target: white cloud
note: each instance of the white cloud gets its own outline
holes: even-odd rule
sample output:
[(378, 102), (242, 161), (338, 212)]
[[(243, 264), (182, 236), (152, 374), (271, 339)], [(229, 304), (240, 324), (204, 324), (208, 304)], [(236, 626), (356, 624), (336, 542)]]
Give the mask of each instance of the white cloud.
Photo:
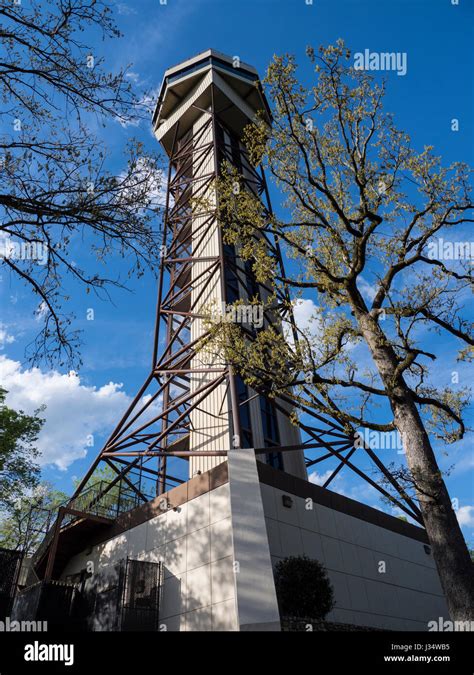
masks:
[[(166, 180), (163, 172), (160, 168), (155, 171), (151, 171), (148, 158), (144, 157), (140, 157), (137, 161), (137, 165), (134, 173), (132, 185), (124, 187), (124, 191), (128, 190), (133, 195), (140, 183), (147, 181), (147, 189), (152, 207), (165, 206), (166, 202)], [(124, 181), (127, 174), (123, 171), (119, 176), (120, 183)]]
[(317, 335), (320, 329), (320, 324), (319, 309), (311, 299), (303, 298), (299, 298), (294, 302), (293, 309), (295, 321), (299, 329), (308, 333), (313, 336)]
[(128, 16), (132, 15), (137, 14), (137, 10), (130, 6), (125, 3), (118, 3), (117, 6), (117, 10), (119, 15)]
[[(137, 111), (137, 115), (132, 117), (124, 118), (118, 115), (114, 119), (124, 128), (140, 126), (143, 120), (143, 115), (148, 116), (147, 119), (153, 115), (159, 95), (159, 87), (155, 87), (144, 93), (137, 100), (133, 107)], [(132, 83), (138, 86), (146, 84), (140, 80), (140, 75), (134, 72), (130, 72), (125, 75)], [(153, 128), (151, 124), (148, 125), (154, 138)]]
[[(320, 307), (314, 303), (312, 299), (304, 298), (300, 298), (293, 302), (293, 313), (297, 327), (307, 336), (313, 347), (316, 347), (323, 337), (324, 328), (322, 318), (322, 313)], [(290, 344), (294, 344), (293, 336), (289, 325), (285, 325), (285, 335)], [(358, 343), (350, 338), (345, 345), (345, 350), (352, 350)]]
[(158, 99), (161, 87), (157, 86), (146, 92), (140, 98), (137, 103), (137, 108), (141, 109), (147, 112), (151, 115), (154, 113), (155, 109)]
[(331, 475), (335, 469), (330, 469), (322, 474), (320, 474), (316, 471), (311, 472), (308, 476), (308, 480), (312, 483), (320, 486), (324, 485), (324, 484)]
[(131, 117), (127, 118), (116, 115), (114, 119), (124, 128), (132, 127), (136, 127), (140, 126), (140, 119), (137, 117)]
[(7, 344), (12, 344), (15, 340), (14, 336), (8, 333), (7, 328), (4, 324), (0, 324), (0, 349), (4, 349)]
[(140, 78), (140, 76), (138, 73), (131, 71), (130, 71), (126, 73), (125, 77), (134, 83), (135, 83), (139, 82)]
[(474, 506), (463, 506), (459, 508), (456, 512), (458, 521), (461, 526), (470, 527), (474, 527)]
[[(100, 387), (83, 385), (79, 376), (62, 374), (56, 371), (44, 372), (38, 368), (23, 369), (19, 362), (0, 356), (0, 382), (8, 392), (6, 402), (10, 407), (30, 414), (41, 405), (46, 405), (46, 409), (41, 415), (46, 420), (36, 445), (42, 454), (40, 461), (41, 465), (54, 464), (63, 471), (76, 460), (85, 457), (90, 446), (90, 438), (111, 431), (131, 399), (122, 391), (122, 384), (110, 382)], [(100, 448), (94, 447), (92, 452), (97, 453)]]
[(372, 302), (376, 296), (377, 290), (377, 286), (371, 284), (365, 279), (361, 275), (358, 278), (358, 288), (365, 300)]
[(49, 310), (48, 306), (45, 301), (42, 301), (38, 306), (36, 310), (35, 311), (35, 320), (39, 322), (40, 321), (46, 316)]

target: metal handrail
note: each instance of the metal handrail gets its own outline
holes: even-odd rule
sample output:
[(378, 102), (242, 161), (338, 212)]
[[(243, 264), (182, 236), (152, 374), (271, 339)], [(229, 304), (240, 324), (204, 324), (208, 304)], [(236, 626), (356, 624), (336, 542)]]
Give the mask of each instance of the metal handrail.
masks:
[[(47, 514), (43, 520), (44, 528), (35, 531), (44, 533), (44, 537), (41, 543), (33, 555), (33, 559), (38, 560), (46, 549), (53, 537), (57, 516), (55, 517), (61, 507), (80, 512), (86, 517), (91, 514), (112, 520), (136, 507), (144, 501), (137, 494), (128, 489), (123, 489), (121, 482), (114, 488), (108, 491), (104, 490), (110, 483), (102, 480), (95, 483), (77, 497), (65, 500), (49, 510), (43, 507), (32, 507), (30, 511), (30, 519), (33, 512), (42, 511)], [(80, 519), (79, 515), (66, 512), (62, 520), (61, 529)], [(147, 500), (153, 498), (148, 495), (144, 495)]]

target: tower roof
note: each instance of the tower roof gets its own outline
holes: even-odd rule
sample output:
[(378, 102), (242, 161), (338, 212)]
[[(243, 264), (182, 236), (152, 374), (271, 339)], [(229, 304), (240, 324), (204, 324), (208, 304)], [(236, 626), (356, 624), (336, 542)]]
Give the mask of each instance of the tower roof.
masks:
[[(166, 70), (163, 78), (157, 103), (153, 116), (153, 125), (157, 136), (167, 150), (170, 144), (170, 132), (174, 125), (173, 121), (176, 117), (176, 112), (181, 108), (183, 112), (180, 116), (183, 132), (192, 123), (194, 115), (190, 109), (184, 111), (183, 104), (193, 95), (192, 109), (197, 112), (198, 108), (207, 109), (210, 104), (210, 87), (214, 87), (220, 98), (218, 110), (225, 109), (227, 99), (227, 104), (236, 102), (228, 99), (231, 91), (243, 105), (240, 111), (241, 115), (229, 115), (227, 122), (238, 130), (254, 116), (257, 111), (261, 110), (265, 111), (267, 119), (271, 121), (271, 113), (256, 70), (253, 66), (215, 50), (208, 49)], [(204, 83), (204, 79), (210, 72), (212, 76)], [(234, 109), (240, 107), (233, 105)]]

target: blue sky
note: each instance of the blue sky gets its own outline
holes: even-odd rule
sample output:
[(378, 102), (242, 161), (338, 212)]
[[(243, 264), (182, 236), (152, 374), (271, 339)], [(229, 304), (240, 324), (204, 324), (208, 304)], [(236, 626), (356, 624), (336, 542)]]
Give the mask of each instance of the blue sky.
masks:
[[(416, 149), (432, 143), (446, 164), (460, 160), (472, 163), (473, 129), (472, 46), (473, 42), (474, 2), (460, 0), (457, 6), (449, 0), (316, 0), (309, 5), (303, 0), (169, 0), (165, 5), (156, 0), (128, 0), (114, 3), (116, 20), (125, 36), (119, 41), (101, 42), (89, 37), (94, 53), (103, 55), (110, 70), (130, 64), (130, 76), (139, 88), (158, 89), (165, 69), (210, 47), (250, 63), (262, 74), (274, 54), (293, 53), (301, 67), (301, 79), (309, 85), (312, 72), (304, 56), (306, 45), (332, 44), (341, 36), (354, 53), (362, 50), (407, 52), (407, 75), (387, 74), (386, 109), (395, 113), (397, 125), (411, 135)], [(34, 303), (22, 286), (4, 276), (1, 289), (2, 323), (0, 330), (4, 368), (12, 393), (10, 403), (28, 410), (42, 403), (47, 403), (48, 432), (41, 441), (45, 459), (57, 462), (45, 465), (43, 475), (69, 493), (73, 477), (82, 475), (128, 401), (140, 386), (149, 371), (157, 285), (150, 274), (129, 283), (130, 292), (112, 291), (113, 304), (94, 300), (77, 287), (71, 287), (71, 309), (77, 314), (77, 326), (83, 329), (83, 366), (77, 378), (58, 371), (26, 372), (23, 358), (25, 346), (35, 334)], [(451, 494), (458, 499), (466, 538), (472, 542), (474, 530), (473, 458), (472, 439), (466, 439), (449, 449), (449, 457), (440, 456), (442, 466), (456, 465), (447, 481)], [(104, 129), (95, 128), (107, 149), (111, 169), (120, 172), (123, 145), (132, 134), (140, 138), (151, 150), (157, 147), (149, 126), (125, 127), (113, 122)], [(453, 341), (444, 338), (445, 357), (437, 375), (447, 379), (455, 366)], [(353, 486), (348, 477), (340, 488), (349, 495), (375, 505), (376, 497)], [(108, 262), (108, 273), (124, 274), (123, 263), (117, 259)], [(87, 447), (83, 438), (93, 429), (94, 447)], [(451, 131), (451, 118), (459, 118), (459, 132)], [(86, 321), (86, 311), (94, 308), (95, 321)], [(273, 206), (278, 209), (279, 195), (272, 189)], [(85, 263), (84, 253), (78, 245), (77, 260)]]

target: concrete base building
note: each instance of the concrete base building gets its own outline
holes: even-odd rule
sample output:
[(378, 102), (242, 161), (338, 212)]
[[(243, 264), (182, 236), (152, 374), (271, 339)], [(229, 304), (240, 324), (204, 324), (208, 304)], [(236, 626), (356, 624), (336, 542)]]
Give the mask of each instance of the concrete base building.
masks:
[[(335, 592), (336, 605), (327, 620), (389, 630), (427, 630), (427, 622), (440, 616), (448, 617), (446, 604), (424, 531), (420, 528), (254, 460), (251, 454), (244, 451), (235, 464), (225, 462), (127, 514), (118, 518), (104, 540), (71, 558), (62, 572), (63, 581), (74, 580), (93, 561), (94, 569), (102, 570), (128, 557), (141, 561), (162, 562), (164, 567), (163, 593), (159, 614), (160, 629), (173, 631), (280, 630), (280, 621), (271, 568), (281, 558), (303, 554), (324, 563)], [(283, 496), (291, 498), (291, 506), (284, 506)], [(170, 508), (162, 512), (163, 496)]]

